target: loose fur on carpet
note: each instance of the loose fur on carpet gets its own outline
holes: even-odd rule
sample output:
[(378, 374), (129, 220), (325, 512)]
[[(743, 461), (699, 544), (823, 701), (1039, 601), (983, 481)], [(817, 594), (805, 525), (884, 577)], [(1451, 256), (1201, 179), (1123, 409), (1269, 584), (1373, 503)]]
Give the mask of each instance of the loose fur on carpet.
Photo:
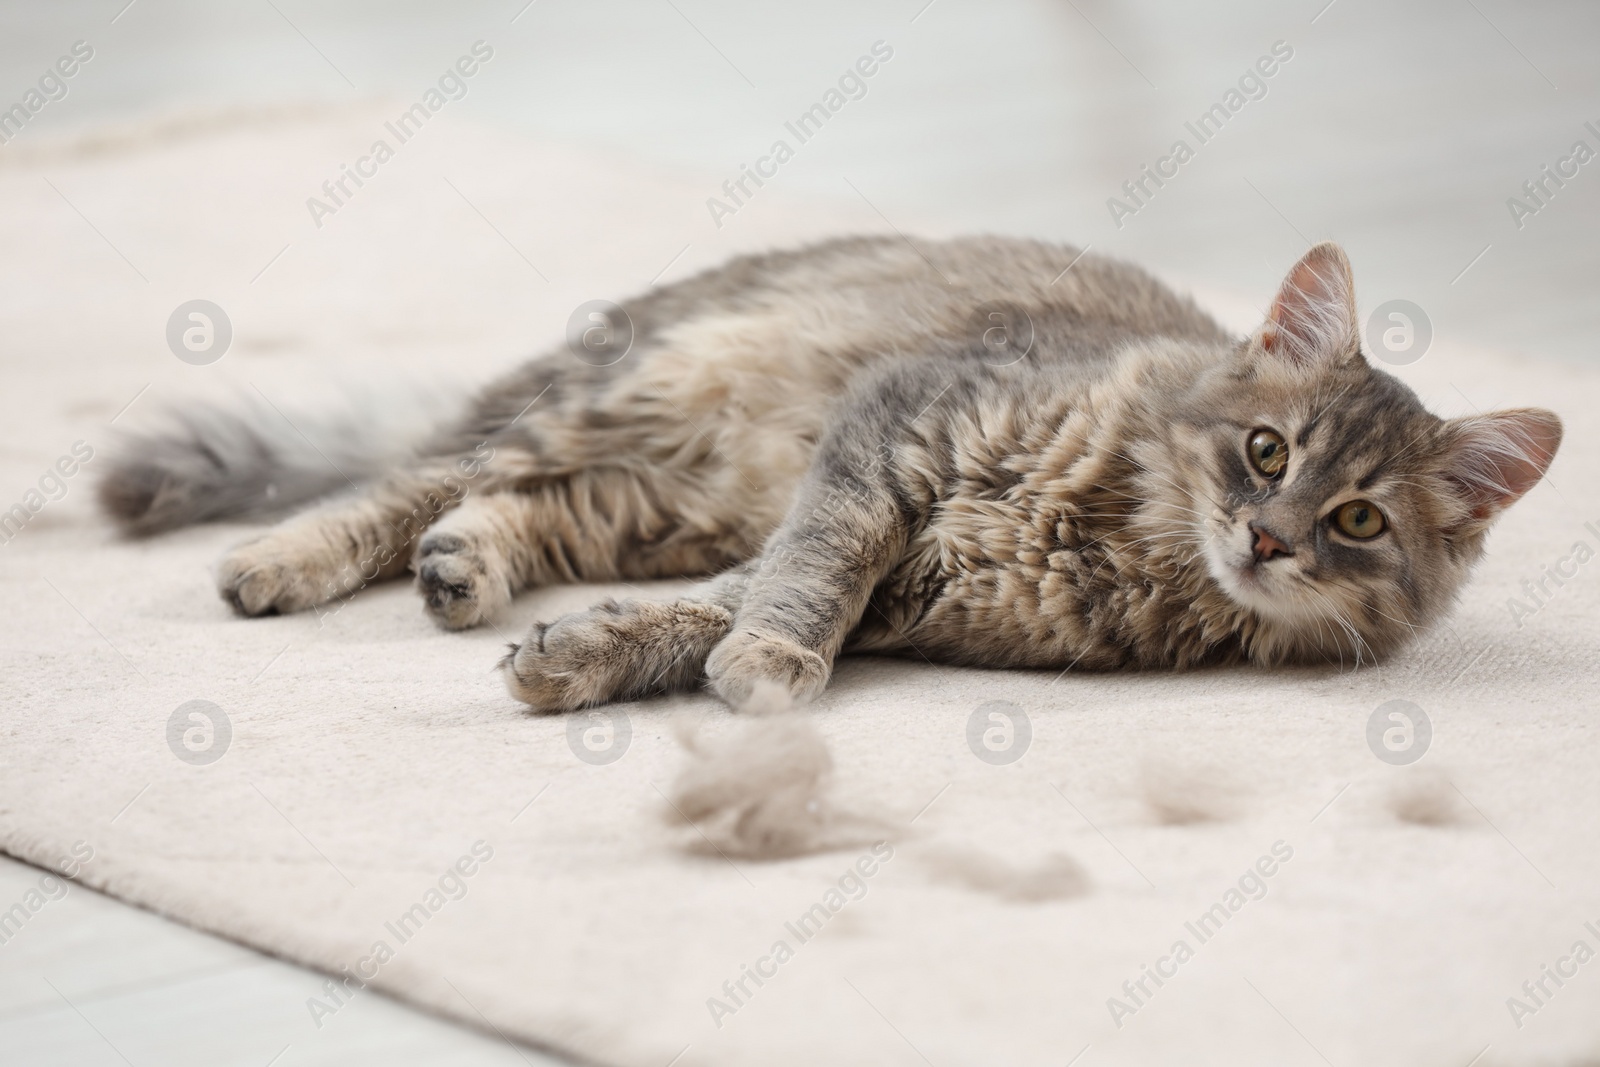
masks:
[[(704, 223), (704, 199), (722, 177), (650, 173), (441, 116), (319, 230), (304, 203), (331, 166), (381, 130), (387, 108), (319, 108), (298, 116), (167, 127), (161, 136), (101, 137), (88, 149), (3, 160), (0, 256), (0, 350), (7, 381), (0, 505), (39, 500), (0, 550), (0, 850), (93, 888), (335, 976), (365, 966), (365, 988), (591, 1062), (622, 1067), (799, 1067), (1323, 1064), (1385, 1067), (1577, 1067), (1600, 1054), (1600, 961), (1573, 968), (1577, 941), (1600, 950), (1600, 804), (1595, 676), (1600, 620), (1600, 371), (1476, 349), (1441, 328), (1427, 357), (1398, 371), (1434, 411), (1453, 416), (1521, 404), (1558, 411), (1567, 435), (1548, 477), (1504, 517), (1448, 622), (1381, 667), (1130, 672), (984, 671), (907, 659), (844, 658), (823, 695), (801, 711), (737, 718), (707, 695), (616, 704), (616, 758), (586, 759), (566, 717), (529, 713), (489, 668), (510, 640), (607, 597), (676, 596), (680, 586), (546, 587), (513, 600), (500, 627), (441, 634), (403, 582), (371, 585), (324, 612), (239, 620), (215, 594), (215, 562), (258, 526), (201, 526), (142, 543), (117, 539), (89, 505), (88, 485), (115, 429), (153, 401), (257, 391), (286, 413), (337, 377), (388, 381), (442, 366), (478, 382), (559, 341), (573, 308), (642, 289), (691, 241), (665, 281), (745, 252), (885, 226), (863, 203), (807, 204), (775, 182), (720, 231)], [(174, 308), (200, 295), (227, 309), (236, 337), (225, 359), (204, 368), (177, 361), (159, 332)], [(1399, 699), (1430, 716), (1431, 746), (1410, 766), (1368, 739), (1374, 714)], [(1027, 716), (1029, 744), (1006, 763), (969, 741), (973, 716), (998, 701)], [(262, 1052), (330, 1055), (346, 1015), (306, 1010)], [(1197, 300), (1239, 330), (1260, 322), (1251, 302), (1201, 290)], [(454, 898), (430, 908), (445, 869), (493, 851)], [(88, 231), (44, 176), (141, 267), (146, 285)], [(196, 699), (219, 710), (210, 739), (183, 743)], [(846, 815), (892, 824), (845, 845)], [(499, 235), (443, 184), (444, 176), (494, 222)], [(674, 722), (698, 717), (686, 749)]]
[(686, 839), (689, 849), (763, 861), (868, 845), (894, 833), (890, 822), (840, 810), (830, 795), (833, 762), (826, 743), (809, 715), (796, 709), (788, 691), (776, 683), (760, 682), (739, 710), (744, 717), (726, 735), (712, 740), (682, 719), (676, 733), (689, 758), (676, 781), (663, 816), (669, 824), (687, 821), (695, 833)]

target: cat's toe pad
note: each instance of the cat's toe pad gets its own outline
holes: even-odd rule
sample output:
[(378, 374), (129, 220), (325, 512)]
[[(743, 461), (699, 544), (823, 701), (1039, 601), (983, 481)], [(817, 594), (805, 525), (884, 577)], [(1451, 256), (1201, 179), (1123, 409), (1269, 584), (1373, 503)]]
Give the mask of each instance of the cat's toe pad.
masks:
[(492, 560), (486, 559), (459, 536), (446, 533), (430, 533), (421, 542), (413, 568), (417, 575), (416, 586), (430, 615), (441, 627), (454, 630), (479, 625), (511, 601), (509, 584)]
[(748, 699), (757, 682), (764, 680), (773, 681), (784, 687), (799, 701), (809, 700), (824, 689), (831, 673), (829, 666), (818, 654), (785, 637), (754, 631), (737, 631), (722, 640), (711, 653), (706, 666), (706, 675), (714, 691), (731, 706), (738, 707)]

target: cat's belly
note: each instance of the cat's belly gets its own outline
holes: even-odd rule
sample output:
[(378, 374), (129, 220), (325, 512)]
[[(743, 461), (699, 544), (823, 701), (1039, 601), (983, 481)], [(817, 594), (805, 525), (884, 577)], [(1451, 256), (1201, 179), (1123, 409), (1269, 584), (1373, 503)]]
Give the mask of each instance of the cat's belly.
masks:
[(759, 310), (703, 316), (674, 326), (641, 359), (637, 371), (618, 381), (604, 403), (623, 425), (650, 428), (643, 448), (658, 464), (691, 473), (705, 508), (737, 524), (750, 546), (758, 547), (783, 519), (812, 460), (833, 406), (858, 377), (875, 368), (889, 342), (853, 315), (819, 333), (789, 311)]

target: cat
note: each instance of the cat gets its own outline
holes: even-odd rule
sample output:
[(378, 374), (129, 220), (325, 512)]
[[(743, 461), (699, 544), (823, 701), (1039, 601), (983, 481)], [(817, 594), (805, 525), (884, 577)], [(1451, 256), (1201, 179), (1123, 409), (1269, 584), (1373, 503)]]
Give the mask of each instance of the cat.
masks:
[[(447, 630), (492, 620), (519, 591), (548, 583), (707, 576), (676, 600), (617, 600), (536, 625), (500, 662), (510, 692), (537, 710), (558, 711), (706, 685), (735, 706), (765, 681), (804, 701), (822, 691), (841, 652), (889, 654), (971, 666), (1092, 670), (1363, 662), (1390, 655), (1450, 610), (1497, 516), (1541, 479), (1561, 442), (1561, 420), (1540, 408), (1440, 419), (1409, 388), (1363, 358), (1351, 266), (1337, 244), (1318, 244), (1290, 269), (1260, 328), (1239, 339), (1139, 268), (1062, 245), (992, 237), (921, 243), (871, 236), (744, 258), (632, 299), (621, 309), (633, 343), (615, 362), (550, 351), (495, 382), (412, 456), (361, 492), (327, 500), (231, 550), (219, 566), (219, 592), (243, 616), (303, 610), (412, 570), (427, 611)], [(103, 509), (135, 536), (312, 497), (337, 477), (290, 470), (289, 449), (261, 427), (206, 412), (133, 442), (98, 486)]]

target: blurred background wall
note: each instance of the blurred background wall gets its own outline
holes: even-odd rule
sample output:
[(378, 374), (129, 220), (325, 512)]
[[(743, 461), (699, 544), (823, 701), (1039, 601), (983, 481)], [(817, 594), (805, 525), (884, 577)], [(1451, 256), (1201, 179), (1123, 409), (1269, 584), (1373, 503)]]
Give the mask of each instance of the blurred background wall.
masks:
[[(710, 0), (457, 0), (448, 3), (284, 0), (9, 0), (0, 6), (0, 108), (17, 101), (75, 40), (91, 42), (96, 58), (1, 152), (113, 120), (205, 109), (416, 97), (475, 39), (488, 40), (497, 54), (451, 111), (606, 152), (625, 164), (735, 177), (880, 39), (894, 55), (774, 180), (794, 193), (857, 200), (909, 233), (989, 231), (1064, 239), (1262, 300), (1307, 240), (1339, 239), (1353, 254), (1364, 307), (1401, 297), (1423, 306), (1438, 332), (1483, 345), (1590, 360), (1600, 319), (1600, 160), (1581, 167), (1558, 188), (1547, 180), (1542, 208), (1522, 189), (1584, 140), (1599, 152), (1600, 72), (1600, 5), (1576, 0), (1529, 4), (1487, 0), (1112, 3), (1108, 0), (885, 0), (772, 5)], [(1185, 127), (1225, 96), (1278, 41), (1293, 53), (1210, 141), (1202, 145)], [(1121, 189), (1184, 138), (1196, 153), (1140, 206)], [(1137, 212), (1116, 220), (1106, 201), (1116, 195)], [(1507, 200), (1514, 195), (1539, 211), (1516, 219)]]

